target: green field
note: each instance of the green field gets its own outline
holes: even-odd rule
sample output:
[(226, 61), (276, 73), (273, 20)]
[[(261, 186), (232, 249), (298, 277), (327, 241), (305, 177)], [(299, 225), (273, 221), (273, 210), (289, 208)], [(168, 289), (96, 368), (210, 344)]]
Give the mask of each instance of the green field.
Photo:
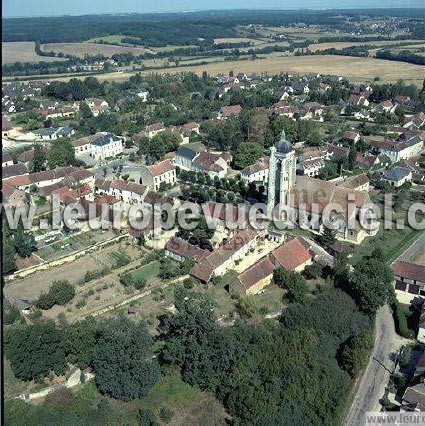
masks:
[(158, 275), (159, 269), (159, 261), (155, 261), (151, 263), (142, 267), (131, 272), (131, 274), (134, 280), (138, 281), (143, 280), (149, 280), (156, 277)]
[(107, 36), (95, 37), (91, 39), (87, 40), (87, 42), (97, 42), (102, 41), (106, 43), (121, 43), (122, 38), (126, 37), (122, 35), (109, 35)]
[(195, 48), (199, 46), (195, 45), (168, 45), (166, 46), (153, 48), (154, 51), (159, 52), (170, 52), (177, 49), (182, 49), (187, 48), (187, 49), (191, 48)]

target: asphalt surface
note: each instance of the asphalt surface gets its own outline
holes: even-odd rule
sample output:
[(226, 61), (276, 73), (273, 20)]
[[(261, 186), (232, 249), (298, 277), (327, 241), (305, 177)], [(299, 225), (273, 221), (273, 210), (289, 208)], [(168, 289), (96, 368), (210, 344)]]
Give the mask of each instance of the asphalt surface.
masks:
[(380, 411), (380, 406), (379, 401), (384, 394), (385, 389), (390, 377), (390, 373), (388, 370), (392, 371), (394, 367), (394, 356), (406, 341), (395, 333), (394, 323), (390, 307), (387, 304), (378, 311), (376, 316), (375, 329), (375, 341), (372, 356), (371, 356), (367, 367), (358, 385), (357, 391), (353, 398), (352, 404), (343, 424), (351, 426), (365, 425), (365, 413), (371, 411)]

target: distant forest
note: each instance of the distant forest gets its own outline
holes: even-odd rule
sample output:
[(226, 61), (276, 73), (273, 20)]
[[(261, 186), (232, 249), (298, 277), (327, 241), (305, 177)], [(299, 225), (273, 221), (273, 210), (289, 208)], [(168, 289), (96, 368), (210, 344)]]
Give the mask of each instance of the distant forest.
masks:
[(336, 29), (344, 29), (347, 25), (346, 21), (339, 17), (360, 19), (366, 15), (371, 17), (378, 16), (394, 16), (411, 18), (409, 25), (413, 38), (420, 38), (424, 36), (424, 32), (422, 19), (423, 13), (421, 9), (370, 9), (366, 10), (332, 10), (320, 11), (314, 10), (292, 11), (263, 11), (259, 10), (209, 11), (189, 13), (146, 14), (110, 15), (96, 15), (2, 19), (2, 42), (21, 41), (34, 41), (42, 43), (57, 42), (81, 42), (91, 38), (116, 34), (140, 39), (138, 43), (153, 46), (163, 46), (171, 43), (177, 45), (192, 45), (197, 38), (210, 39), (222, 37), (233, 37), (237, 35), (235, 29), (236, 25), (260, 24), (267, 25), (285, 25), (299, 23), (329, 25)]

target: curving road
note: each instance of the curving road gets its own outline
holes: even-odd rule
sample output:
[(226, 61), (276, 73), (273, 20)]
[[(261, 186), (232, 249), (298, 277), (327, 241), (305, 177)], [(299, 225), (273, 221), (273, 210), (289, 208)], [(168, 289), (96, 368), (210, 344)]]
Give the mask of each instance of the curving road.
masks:
[(351, 426), (357, 426), (365, 424), (364, 414), (369, 411), (380, 411), (380, 406), (379, 401), (382, 397), (389, 380), (390, 374), (379, 362), (391, 371), (394, 366), (394, 360), (393, 356), (406, 341), (396, 334), (390, 306), (386, 305), (377, 312), (375, 326), (375, 341), (373, 351), (368, 364), (364, 373), (360, 380), (349, 411), (343, 424)]

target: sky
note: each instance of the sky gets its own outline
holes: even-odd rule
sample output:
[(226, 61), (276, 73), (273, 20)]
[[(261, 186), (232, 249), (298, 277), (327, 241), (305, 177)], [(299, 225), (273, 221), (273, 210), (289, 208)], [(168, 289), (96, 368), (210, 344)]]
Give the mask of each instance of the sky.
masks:
[(374, 8), (397, 7), (414, 7), (423, 8), (423, 0), (297, 0), (297, 2), (281, 0), (182, 0), (67, 0), (2, 0), (3, 17), (22, 17), (97, 14), (104, 13), (137, 13), (160, 12), (175, 12), (201, 10), (240, 9), (287, 9), (310, 8)]

